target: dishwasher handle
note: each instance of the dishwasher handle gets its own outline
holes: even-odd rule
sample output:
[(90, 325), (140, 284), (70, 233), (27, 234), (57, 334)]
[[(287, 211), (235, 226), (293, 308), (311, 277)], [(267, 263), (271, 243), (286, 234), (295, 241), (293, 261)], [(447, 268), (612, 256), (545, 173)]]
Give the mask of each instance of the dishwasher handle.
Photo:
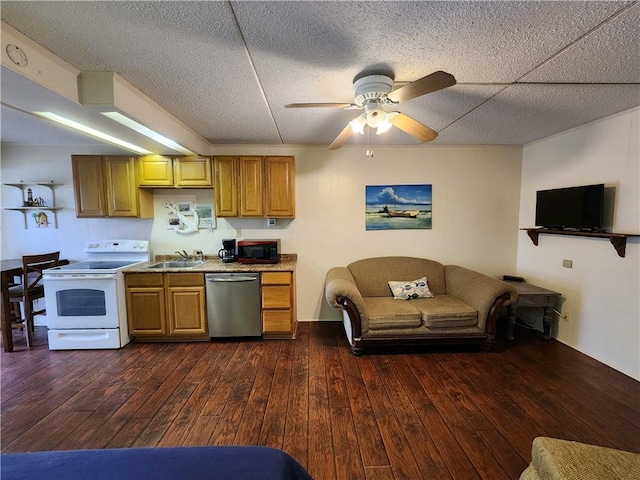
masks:
[(257, 281), (258, 277), (239, 276), (235, 277), (209, 277), (207, 276), (205, 281), (214, 283), (219, 282), (225, 283), (246, 282)]

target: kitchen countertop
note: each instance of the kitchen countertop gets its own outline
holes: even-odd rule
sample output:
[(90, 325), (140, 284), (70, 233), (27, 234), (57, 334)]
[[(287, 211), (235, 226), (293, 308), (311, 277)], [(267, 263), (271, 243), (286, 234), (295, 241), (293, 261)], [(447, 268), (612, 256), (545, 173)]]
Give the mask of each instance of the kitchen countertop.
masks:
[(268, 272), (295, 271), (295, 267), (297, 259), (297, 254), (281, 254), (279, 263), (275, 264), (243, 264), (236, 262), (224, 263), (216, 256), (215, 258), (205, 257), (205, 263), (192, 267), (164, 268), (147, 268), (150, 266), (162, 261), (177, 260), (175, 255), (157, 255), (154, 261), (148, 262), (124, 269), (124, 273), (162, 273), (166, 272), (177, 273), (202, 273), (225, 272), (229, 273), (238, 272)]

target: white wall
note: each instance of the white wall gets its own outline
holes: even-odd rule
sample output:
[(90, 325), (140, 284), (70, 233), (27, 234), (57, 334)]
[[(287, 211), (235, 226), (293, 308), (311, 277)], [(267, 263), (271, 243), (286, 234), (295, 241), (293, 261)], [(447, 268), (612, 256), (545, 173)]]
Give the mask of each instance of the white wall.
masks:
[[(628, 241), (625, 258), (620, 258), (608, 240), (565, 236), (539, 235), (539, 246), (534, 246), (525, 232), (520, 232), (518, 243), (517, 272), (530, 282), (562, 293), (564, 298), (562, 312), (570, 312), (570, 322), (559, 319), (557, 329), (551, 333), (561, 341), (636, 379), (640, 379), (640, 258), (637, 238)], [(625, 233), (640, 233), (640, 109), (636, 108), (528, 145), (524, 147), (519, 227), (533, 227), (535, 212), (535, 191), (542, 189), (600, 183), (604, 183), (606, 187), (615, 187), (615, 200), (611, 231)], [(563, 259), (573, 260), (573, 269), (562, 268)]]
[[(96, 239), (119, 238), (150, 239), (154, 254), (171, 254), (176, 250), (202, 249), (207, 254), (215, 254), (221, 247), (221, 240), (227, 238), (282, 238), (283, 253), (298, 254), (297, 283), (298, 319), (339, 319), (337, 311), (327, 306), (323, 296), (323, 281), (328, 268), (368, 256), (387, 255), (411, 255), (428, 257), (446, 263), (457, 263), (497, 277), (505, 273), (515, 273), (522, 148), (516, 147), (376, 147), (374, 158), (365, 157), (365, 147), (346, 147), (332, 152), (323, 147), (273, 146), (250, 146), (216, 147), (212, 154), (257, 154), (296, 155), (296, 219), (278, 221), (278, 228), (267, 229), (265, 219), (218, 219), (214, 232), (201, 231), (185, 237), (165, 228), (165, 209), (156, 201), (156, 220), (120, 219), (77, 219), (75, 215), (70, 160), (70, 154), (109, 153), (105, 151), (64, 147), (21, 147), (4, 144), (2, 148), (2, 182), (22, 180), (53, 180), (66, 184), (56, 191), (57, 203), (66, 208), (58, 213), (59, 229), (23, 228), (21, 214), (2, 210), (2, 258), (9, 258), (32, 252), (60, 249), (63, 256), (74, 260), (82, 258), (84, 243)], [(365, 185), (417, 183), (433, 184), (433, 229), (427, 230), (364, 231)], [(212, 191), (184, 190), (179, 191), (155, 190), (155, 195), (198, 195), (198, 201), (205, 201)], [(2, 186), (3, 207), (19, 201), (19, 191), (13, 187)]]
[[(24, 229), (24, 216), (19, 212), (2, 210), (1, 225), (1, 247), (2, 258), (10, 258), (19, 257), (24, 254), (60, 250), (62, 257), (72, 260), (83, 259), (85, 243), (93, 239), (120, 238), (149, 239), (153, 220), (107, 219), (77, 219), (75, 213), (71, 163), (71, 154), (79, 153), (92, 154), (114, 154), (123, 155), (122, 151), (114, 151), (110, 146), (98, 147), (84, 147), (78, 152), (78, 147), (60, 146), (15, 146), (8, 144), (2, 144), (2, 156), (0, 166), (0, 179), (2, 183), (25, 181), (52, 181), (65, 184), (55, 188), (56, 206), (65, 207), (57, 213), (59, 229), (54, 228), (52, 213), (46, 212), (52, 225), (47, 228), (36, 228), (32, 218), (28, 218), (28, 229)], [(2, 185), (1, 207), (20, 206), (22, 201), (20, 189)], [(32, 187), (34, 197), (41, 196), (50, 204), (50, 191), (45, 187)]]

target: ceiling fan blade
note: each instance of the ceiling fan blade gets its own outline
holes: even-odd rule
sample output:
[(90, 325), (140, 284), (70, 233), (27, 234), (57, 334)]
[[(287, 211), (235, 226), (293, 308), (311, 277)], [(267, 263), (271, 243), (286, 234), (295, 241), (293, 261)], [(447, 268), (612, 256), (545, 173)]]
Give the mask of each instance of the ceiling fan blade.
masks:
[(323, 108), (340, 108), (347, 109), (353, 107), (357, 107), (357, 105), (349, 103), (295, 103), (286, 105), (285, 104), (285, 108), (314, 108), (318, 107)]
[(393, 114), (388, 117), (391, 124), (423, 142), (428, 142), (433, 140), (438, 136), (438, 132), (435, 131), (410, 117), (399, 112), (393, 112)]
[(386, 98), (398, 103), (406, 101), (416, 97), (431, 93), (456, 84), (456, 80), (454, 76), (448, 73), (442, 71), (438, 71), (433, 73), (399, 88), (389, 93)]
[(350, 124), (347, 124), (346, 126), (335, 139), (329, 147), (330, 150), (338, 149), (352, 136), (353, 130)]

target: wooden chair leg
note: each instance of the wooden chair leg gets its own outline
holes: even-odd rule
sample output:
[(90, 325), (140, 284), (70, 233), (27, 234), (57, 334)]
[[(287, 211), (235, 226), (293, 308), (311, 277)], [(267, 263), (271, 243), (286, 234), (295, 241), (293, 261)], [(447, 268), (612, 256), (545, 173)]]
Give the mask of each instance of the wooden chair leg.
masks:
[(33, 304), (29, 301), (24, 302), (25, 316), (25, 327), (26, 333), (27, 347), (30, 348), (33, 344), (34, 321), (33, 312)]
[[(12, 309), (11, 307), (12, 322), (18, 324), (22, 321), (21, 309), (20, 308), (20, 303), (16, 302), (12, 302), (11, 305)], [(23, 328), (22, 324), (21, 323), (19, 328), (22, 332)]]

